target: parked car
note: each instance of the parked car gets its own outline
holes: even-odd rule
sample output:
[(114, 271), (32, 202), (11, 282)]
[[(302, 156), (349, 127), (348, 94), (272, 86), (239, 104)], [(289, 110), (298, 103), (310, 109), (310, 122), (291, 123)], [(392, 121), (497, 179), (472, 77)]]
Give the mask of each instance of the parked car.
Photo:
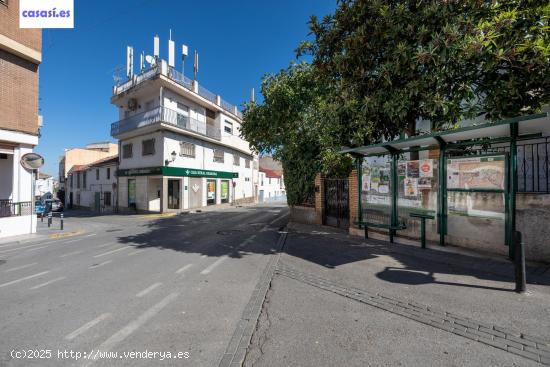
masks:
[(46, 214), (45, 213), (45, 204), (40, 201), (35, 201), (35, 213), (39, 216)]
[(64, 210), (63, 205), (61, 201), (57, 199), (47, 199), (49, 200), (45, 200), (45, 212), (47, 213), (51, 211), (54, 212), (59, 212)]

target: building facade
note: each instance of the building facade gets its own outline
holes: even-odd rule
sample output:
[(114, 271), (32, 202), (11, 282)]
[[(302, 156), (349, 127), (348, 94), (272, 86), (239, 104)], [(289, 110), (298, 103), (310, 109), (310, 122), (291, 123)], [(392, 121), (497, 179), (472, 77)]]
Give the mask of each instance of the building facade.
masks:
[(34, 181), (35, 173), (22, 167), (20, 163), (21, 157), (31, 152), (38, 143), (39, 131), (42, 121), (39, 111), (38, 85), (39, 81), (38, 69), (42, 59), (41, 50), (41, 29), (19, 29), (19, 1), (0, 1), (0, 237), (36, 232), (36, 218), (33, 213)]
[(48, 199), (55, 197), (56, 185), (54, 177), (44, 173), (39, 172), (36, 179), (35, 184), (35, 198), (39, 200)]
[(270, 169), (263, 168), (260, 162), (259, 175), (258, 198), (259, 202), (263, 202), (286, 201), (286, 192), (284, 184), (284, 178), (282, 172)]
[(117, 196), (117, 179), (116, 175), (118, 160), (118, 156), (113, 156), (85, 165), (74, 165), (68, 173), (66, 184), (66, 197), (68, 208), (79, 208), (92, 210), (96, 212), (112, 212), (116, 210)]
[(114, 87), (111, 102), (118, 108), (120, 120), (111, 125), (111, 135), (119, 141), (119, 166), (118, 175), (119, 209), (124, 210), (134, 210), (148, 212), (173, 212), (219, 204), (252, 202), (256, 201), (258, 158), (251, 150), (247, 141), (240, 137), (241, 115), (237, 108), (174, 69), (165, 60), (159, 59), (155, 64), (122, 84)]

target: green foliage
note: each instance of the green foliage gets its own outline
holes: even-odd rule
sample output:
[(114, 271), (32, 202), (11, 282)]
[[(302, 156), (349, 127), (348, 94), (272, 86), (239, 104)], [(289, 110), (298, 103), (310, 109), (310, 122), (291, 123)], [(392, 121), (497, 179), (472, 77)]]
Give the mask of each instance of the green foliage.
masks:
[(313, 40), (300, 44), (297, 55), (310, 54), (313, 63), (294, 64), (277, 74), (264, 76), (261, 89), (264, 100), (261, 104), (248, 104), (245, 109), (242, 133), (260, 153), (270, 152), (282, 162), (290, 205), (311, 201), (313, 194), (313, 178), (318, 171), (335, 176), (346, 176), (352, 168), (352, 158), (338, 153), (342, 146), (359, 146), (394, 138), (403, 133), (415, 136), (417, 120), (429, 120), (435, 129), (453, 127), (462, 119), (483, 115), (492, 120), (536, 112), (550, 100), (550, 4), (546, 1), (520, 0), (485, 1), (481, 0), (391, 0), (339, 0), (336, 11), (320, 20), (313, 16), (309, 22)]

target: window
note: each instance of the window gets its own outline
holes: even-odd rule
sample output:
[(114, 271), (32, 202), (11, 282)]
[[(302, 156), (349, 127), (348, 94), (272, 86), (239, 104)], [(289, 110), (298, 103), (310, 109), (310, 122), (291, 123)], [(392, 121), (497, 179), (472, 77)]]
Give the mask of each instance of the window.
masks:
[(123, 147), (123, 153), (122, 155), (124, 159), (132, 158), (133, 154), (133, 144), (131, 143), (127, 144), (124, 144)]
[(232, 134), (233, 132), (233, 124), (230, 122), (226, 120), (224, 124), (224, 131), (227, 133)]
[(96, 180), (99, 180), (100, 174), (99, 173), (99, 169), (96, 169)]
[(271, 182), (271, 178), (268, 178), (268, 183), (270, 186)]
[(80, 181), (81, 183), (80, 177), (81, 175), (79, 171), (77, 174), (77, 188), (80, 188)]
[(85, 190), (87, 186), (86, 179), (87, 173), (85, 170), (83, 173), (83, 187)]
[(178, 109), (185, 112), (189, 112), (189, 107), (183, 104), (184, 103), (177, 102), (177, 109)]
[(214, 152), (213, 161), (213, 162), (224, 163), (224, 152), (225, 151), (221, 150), (214, 149), (213, 154)]
[(240, 166), (240, 158), (237, 154), (233, 154), (233, 165), (236, 166)]
[(142, 156), (149, 155), (154, 155), (155, 153), (155, 139), (148, 139), (142, 141)]
[(104, 206), (111, 206), (111, 192), (104, 192)]
[(69, 176), (70, 180), (70, 184), (71, 182), (70, 187), (73, 188), (74, 188), (74, 183), (73, 174), (72, 174)]
[(250, 168), (250, 161), (249, 159), (245, 159), (245, 168)]
[(180, 156), (193, 157), (194, 159), (195, 155), (195, 144), (187, 142), (180, 142)]
[(111, 174), (110, 169), (110, 167), (109, 167), (107, 168), (106, 169), (106, 178), (109, 179), (110, 179), (110, 172)]

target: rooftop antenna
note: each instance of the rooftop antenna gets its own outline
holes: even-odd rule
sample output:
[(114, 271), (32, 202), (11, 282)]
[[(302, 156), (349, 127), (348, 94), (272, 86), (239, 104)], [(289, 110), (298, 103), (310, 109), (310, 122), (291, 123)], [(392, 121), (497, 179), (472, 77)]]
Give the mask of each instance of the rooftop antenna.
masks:
[(155, 35), (154, 40), (154, 51), (153, 55), (157, 60), (160, 56), (160, 41), (158, 35)]
[(143, 51), (142, 51), (140, 55), (140, 71), (142, 74), (145, 69), (145, 55)]
[(121, 75), (123, 73), (124, 67), (123, 65), (120, 65), (113, 69), (113, 78), (115, 85), (119, 85), (123, 78)]
[(199, 67), (199, 58), (198, 53), (195, 49), (194, 58), (194, 80), (197, 80), (197, 76)]
[(127, 46), (127, 54), (126, 73), (128, 78), (131, 79), (133, 76), (133, 47), (129, 46)]
[(175, 44), (171, 37), (172, 35), (171, 28), (170, 31), (170, 35), (168, 43), (168, 64), (170, 67), (174, 67), (175, 65)]
[(182, 45), (182, 74), (184, 74), (185, 62), (185, 60), (188, 55), (188, 46), (183, 44)]
[(250, 102), (255, 102), (255, 93), (254, 88), (251, 88), (250, 93)]

